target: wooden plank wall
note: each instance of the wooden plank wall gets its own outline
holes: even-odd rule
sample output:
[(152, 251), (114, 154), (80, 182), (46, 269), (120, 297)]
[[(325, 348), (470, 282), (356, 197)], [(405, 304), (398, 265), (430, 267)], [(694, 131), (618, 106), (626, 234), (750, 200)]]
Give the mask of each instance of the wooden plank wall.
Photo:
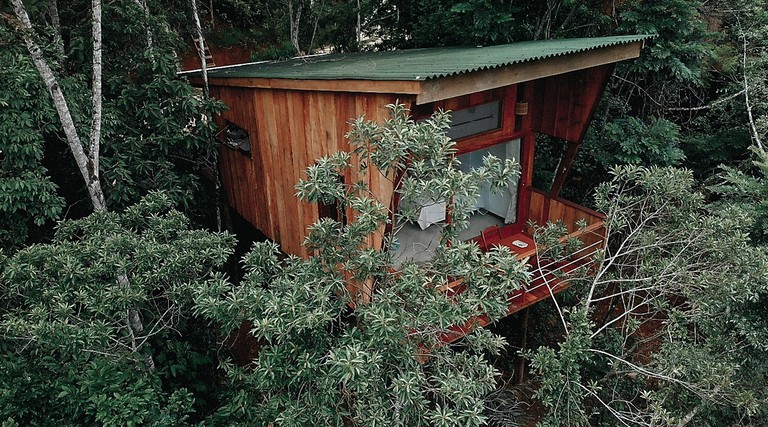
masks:
[[(230, 110), (222, 114), (222, 117), (251, 132), (252, 158), (223, 147), (221, 166), (224, 186), (231, 206), (268, 237), (280, 243), (283, 251), (302, 256), (309, 256), (302, 244), (308, 227), (318, 220), (319, 213), (316, 205), (303, 202), (296, 198), (294, 186), (304, 176), (305, 169), (317, 159), (350, 148), (344, 136), (349, 129), (348, 120), (364, 115), (369, 119), (381, 121), (389, 115), (385, 105), (396, 102), (397, 95), (218, 87), (213, 94), (230, 106)], [(385, 206), (389, 206), (393, 191), (391, 181), (382, 176), (373, 168), (369, 168), (368, 176), (363, 178)], [(383, 230), (370, 238), (368, 243), (380, 249), (383, 237)], [(350, 184), (356, 177), (346, 176), (345, 181)]]
[(561, 219), (570, 233), (577, 230), (575, 223), (583, 218), (588, 226), (604, 221), (605, 217), (604, 215), (590, 209), (565, 200), (560, 198), (552, 198), (541, 190), (536, 189), (532, 189), (530, 203), (530, 219), (543, 226), (548, 221), (554, 222)]
[(240, 215), (263, 231), (270, 228), (270, 217), (259, 207), (267, 205), (265, 176), (261, 167), (257, 167), (258, 160), (262, 157), (262, 147), (255, 143), (255, 137), (258, 124), (256, 117), (251, 113), (255, 108), (253, 96), (242, 96), (242, 91), (237, 88), (223, 87), (211, 87), (211, 95), (226, 102), (229, 109), (214, 119), (222, 129), (227, 120), (249, 132), (251, 140), (251, 158), (239, 151), (228, 148), (221, 144), (219, 150), (222, 185), (226, 193), (228, 202)]
[(537, 80), (533, 83), (534, 89), (529, 104), (529, 113), (531, 117), (531, 130), (573, 142), (582, 142), (589, 124), (606, 85), (613, 72), (614, 64), (609, 64)]
[[(577, 222), (582, 219), (586, 222), (587, 227), (603, 223), (605, 219), (604, 215), (595, 211), (560, 198), (552, 198), (547, 194), (540, 190), (536, 189), (532, 189), (530, 193), (530, 199), (529, 218), (540, 225), (544, 225), (549, 221), (554, 222), (561, 220), (566, 227), (568, 232), (571, 233), (578, 231)], [(605, 231), (601, 226), (593, 232), (578, 237), (587, 245), (603, 240)]]

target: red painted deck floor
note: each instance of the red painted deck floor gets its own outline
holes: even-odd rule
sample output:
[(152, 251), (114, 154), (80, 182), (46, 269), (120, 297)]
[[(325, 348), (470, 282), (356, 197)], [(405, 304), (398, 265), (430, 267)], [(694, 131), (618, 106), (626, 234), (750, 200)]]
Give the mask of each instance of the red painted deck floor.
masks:
[[(507, 316), (520, 311), (540, 301), (550, 297), (568, 288), (568, 276), (575, 270), (588, 266), (592, 261), (590, 248), (583, 248), (572, 256), (561, 260), (553, 261), (536, 260), (536, 248), (532, 238), (526, 234), (520, 233), (491, 243), (507, 246), (517, 253), (519, 259), (530, 258), (532, 279), (527, 287), (509, 294)], [(491, 323), (490, 319), (486, 316), (479, 316), (462, 325), (457, 325), (449, 328), (451, 332), (441, 335), (440, 339), (445, 343), (449, 343), (459, 339), (477, 327), (484, 327)], [(522, 248), (519, 242), (527, 243), (528, 247)], [(460, 293), (463, 289), (455, 288), (455, 292)], [(516, 246), (513, 242), (517, 242)]]

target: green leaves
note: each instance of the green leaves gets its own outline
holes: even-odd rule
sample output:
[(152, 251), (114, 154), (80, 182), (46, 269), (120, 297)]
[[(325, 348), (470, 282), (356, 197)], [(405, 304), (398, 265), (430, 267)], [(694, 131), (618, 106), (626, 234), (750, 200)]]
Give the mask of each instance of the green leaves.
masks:
[(0, 91), (0, 146), (0, 248), (9, 249), (17, 247), (25, 242), (31, 226), (39, 226), (57, 218), (64, 204), (62, 199), (57, 193), (58, 187), (50, 180), (47, 169), (42, 165), (45, 134), (54, 131), (49, 119), (53, 112), (46, 91), (29, 58), (9, 48), (0, 53), (0, 78), (4, 83)]
[[(264, 345), (247, 369), (230, 371), (234, 396), (247, 400), (249, 417), (257, 423), (276, 421), (284, 425), (341, 424), (421, 426), (428, 425), (483, 425), (484, 396), (495, 387), (497, 374), (482, 354), (499, 352), (505, 341), (486, 330), (469, 333), (461, 352), (448, 347), (440, 339), (451, 327), (476, 322), (476, 316), (487, 315), (491, 320), (507, 313), (507, 295), (529, 280), (526, 268), (507, 248), (496, 248), (483, 255), (477, 246), (455, 240), (440, 247), (434, 260), (424, 264), (407, 263), (394, 272), (391, 254), (372, 246), (371, 237), (379, 234), (390, 221), (389, 201), (376, 199), (365, 184), (338, 179), (376, 173), (386, 178), (402, 173), (401, 200), (448, 199), (455, 217), (466, 216), (467, 203), (458, 201), (476, 196), (480, 183), (509, 180), (518, 173), (518, 165), (490, 158), (471, 174), (462, 174), (454, 157), (456, 144), (444, 135), (449, 116), (441, 112), (424, 121), (413, 122), (402, 105), (390, 105), (390, 118), (381, 124), (357, 118), (348, 136), (353, 152), (325, 157), (307, 169), (307, 177), (296, 185), (297, 194), (309, 202), (335, 203), (349, 213), (345, 224), (325, 217), (311, 227), (305, 245), (314, 253), (311, 258), (282, 257), (273, 243), (257, 243), (243, 260), (248, 274), (237, 287), (221, 282), (197, 289), (195, 311), (228, 330), (246, 322), (251, 325), (251, 334)], [(223, 417), (241, 410), (233, 399), (218, 412)], [(464, 280), (462, 292), (450, 291), (449, 284), (459, 277)], [(454, 230), (447, 230), (444, 242), (449, 241)]]
[[(611, 169), (613, 179), (599, 187), (595, 200), (607, 216), (608, 243), (601, 254), (602, 265), (587, 282), (589, 291), (577, 294), (577, 304), (563, 311), (562, 321), (567, 331), (557, 350), (542, 347), (532, 354), (532, 366), (541, 372), (538, 395), (550, 410), (544, 425), (587, 425), (644, 419), (676, 424), (689, 417), (718, 424), (739, 423), (744, 415), (759, 423), (766, 414), (754, 404), (765, 397), (764, 336), (766, 320), (760, 313), (768, 288), (765, 247), (755, 247), (746, 234), (753, 221), (734, 198), (709, 205), (697, 190), (690, 170), (626, 165)], [(763, 178), (751, 178), (753, 184), (741, 188), (756, 190)], [(750, 195), (760, 201), (759, 191)], [(616, 311), (608, 311), (609, 303)]]
[[(222, 266), (232, 252), (233, 237), (190, 229), (188, 219), (173, 209), (168, 195), (153, 193), (122, 214), (108, 213), (94, 214), (81, 220), (62, 222), (52, 243), (27, 247), (8, 259), (0, 277), (3, 306), (0, 312), (3, 358), (0, 381), (7, 394), (0, 405), (0, 417), (11, 415), (27, 423), (63, 424), (96, 421), (103, 425), (147, 424), (183, 421), (191, 408), (192, 395), (181, 389), (167, 396), (155, 371), (166, 357), (153, 358), (167, 350), (166, 343), (188, 319), (192, 296), (198, 288), (211, 289), (221, 279), (212, 273)], [(14, 385), (18, 374), (30, 380)], [(28, 412), (22, 409), (27, 405), (35, 410)], [(44, 406), (46, 402), (57, 402), (52, 406)]]
[(646, 123), (636, 117), (630, 117), (620, 118), (606, 124), (599, 134), (591, 140), (592, 144), (588, 146), (589, 152), (601, 164), (607, 166), (618, 164), (626, 164), (650, 166), (677, 166), (686, 158), (680, 147), (680, 127), (668, 120), (657, 118), (652, 118)]

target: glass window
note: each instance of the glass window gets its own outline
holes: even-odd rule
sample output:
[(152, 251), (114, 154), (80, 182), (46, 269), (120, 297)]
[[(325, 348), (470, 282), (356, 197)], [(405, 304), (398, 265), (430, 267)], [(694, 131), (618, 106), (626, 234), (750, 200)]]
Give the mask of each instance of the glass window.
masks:
[(251, 146), (249, 133), (245, 130), (229, 122), (219, 134), (221, 139), (227, 147), (237, 150), (250, 156), (251, 150)]
[(496, 101), (465, 109), (459, 110), (451, 112), (451, 128), (447, 131), (447, 135), (452, 139), (456, 140), (500, 128), (501, 126), (501, 101)]
[[(490, 226), (503, 226), (507, 224), (517, 223), (517, 209), (519, 178), (515, 178), (510, 184), (499, 192), (491, 191), (490, 185), (486, 184), (480, 188), (480, 194), (475, 203), (475, 210), (470, 219), (470, 226), (460, 233), (460, 239), (466, 240), (479, 235), (486, 228)], [(503, 161), (509, 159), (520, 160), (521, 140), (517, 139), (464, 154), (457, 157), (461, 163), (459, 167), (463, 172), (467, 173), (476, 168), (482, 166), (484, 157), (492, 155)]]
[[(447, 217), (445, 201), (426, 200), (413, 206), (398, 205), (398, 210), (411, 209), (416, 213), (415, 222), (395, 224), (397, 244), (390, 248), (393, 252), (394, 267), (398, 268), (405, 261), (425, 262), (433, 258), (440, 241), (441, 233)], [(500, 226), (516, 223), (518, 215), (517, 208), (519, 179), (516, 178), (500, 191), (491, 191), (490, 185), (483, 185), (480, 189), (480, 194), (474, 204), (474, 210), (470, 218), (469, 227), (459, 233), (460, 240), (468, 240), (480, 235), (483, 230), (491, 226)], [(458, 156), (460, 170), (467, 173), (483, 164), (483, 160), (487, 155), (492, 155), (502, 160), (515, 159), (519, 161), (521, 152), (521, 139), (516, 139)]]

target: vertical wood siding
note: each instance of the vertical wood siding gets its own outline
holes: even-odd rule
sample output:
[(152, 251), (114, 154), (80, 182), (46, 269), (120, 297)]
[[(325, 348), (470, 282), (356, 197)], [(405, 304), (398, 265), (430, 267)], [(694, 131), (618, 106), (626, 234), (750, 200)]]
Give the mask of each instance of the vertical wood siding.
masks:
[[(532, 189), (530, 199), (529, 218), (538, 224), (543, 226), (549, 221), (553, 222), (562, 221), (571, 235), (575, 235), (587, 246), (604, 240), (605, 236), (605, 230), (602, 226), (605, 220), (604, 215), (560, 198), (553, 198), (540, 190)], [(588, 233), (580, 234), (577, 224), (579, 220), (584, 220), (588, 229)]]
[[(349, 129), (348, 120), (364, 115), (367, 119), (382, 121), (387, 117), (388, 112), (385, 106), (396, 101), (396, 95), (217, 87), (211, 93), (231, 107), (221, 115), (220, 124), (227, 120), (248, 131), (251, 138), (252, 158), (222, 146), (221, 151), (222, 180), (230, 205), (240, 214), (271, 239), (278, 241), (285, 252), (302, 256), (309, 255), (302, 245), (308, 227), (318, 220), (319, 213), (316, 205), (304, 202), (295, 197), (295, 184), (305, 176), (304, 171), (320, 157), (350, 148), (344, 136)], [(391, 181), (381, 176), (375, 168), (369, 168), (363, 180), (369, 183), (372, 192), (385, 206), (389, 206), (393, 191)], [(383, 234), (382, 230), (369, 238), (369, 245), (381, 248)], [(358, 177), (348, 176), (344, 178), (349, 184)]]
[(613, 71), (614, 65), (610, 64), (536, 80), (532, 83), (534, 87), (533, 96), (530, 100), (531, 130), (574, 142), (582, 141), (605, 86)]

